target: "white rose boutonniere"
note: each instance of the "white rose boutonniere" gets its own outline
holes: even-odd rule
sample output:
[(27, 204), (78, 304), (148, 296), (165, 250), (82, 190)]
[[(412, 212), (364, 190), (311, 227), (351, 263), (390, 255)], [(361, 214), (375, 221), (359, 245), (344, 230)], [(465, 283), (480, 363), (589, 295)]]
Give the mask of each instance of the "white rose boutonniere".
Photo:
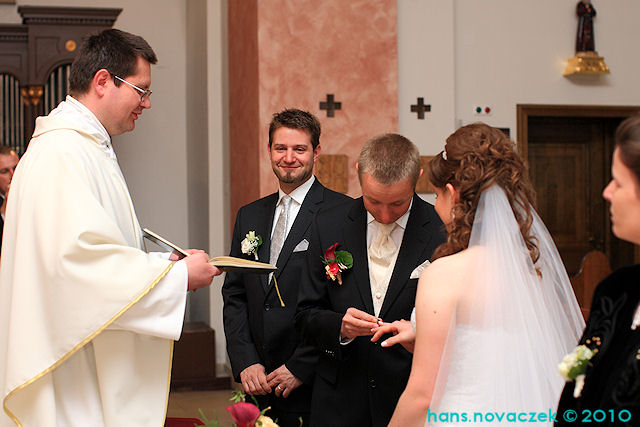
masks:
[(595, 355), (595, 351), (590, 349), (584, 345), (580, 345), (575, 348), (574, 351), (565, 356), (558, 366), (559, 373), (567, 382), (575, 380), (575, 384), (573, 396), (576, 398), (580, 397), (585, 381), (585, 373), (590, 359)]
[(250, 255), (254, 255), (256, 261), (258, 257), (257, 251), (258, 247), (263, 243), (262, 239), (260, 235), (256, 235), (255, 231), (249, 231), (241, 242), (241, 250), (243, 254)]

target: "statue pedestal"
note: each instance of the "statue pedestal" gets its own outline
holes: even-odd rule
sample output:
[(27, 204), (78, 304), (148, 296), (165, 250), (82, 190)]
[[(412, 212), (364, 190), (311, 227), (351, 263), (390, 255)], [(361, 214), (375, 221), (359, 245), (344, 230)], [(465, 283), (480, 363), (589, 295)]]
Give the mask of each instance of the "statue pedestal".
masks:
[(577, 52), (575, 56), (569, 59), (566, 67), (563, 73), (564, 76), (581, 74), (582, 75), (591, 75), (608, 74), (611, 72), (605, 63), (603, 57), (599, 56), (597, 52), (593, 51), (587, 52)]

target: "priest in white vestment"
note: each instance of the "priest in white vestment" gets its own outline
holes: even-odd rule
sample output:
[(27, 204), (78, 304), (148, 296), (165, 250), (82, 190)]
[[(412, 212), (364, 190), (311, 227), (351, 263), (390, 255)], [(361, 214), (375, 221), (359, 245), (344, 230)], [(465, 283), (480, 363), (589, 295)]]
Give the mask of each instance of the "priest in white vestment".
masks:
[(142, 250), (142, 235), (133, 205), (111, 144), (111, 136), (134, 130), (135, 121), (145, 108), (150, 108), (150, 64), (157, 61), (155, 54), (143, 38), (111, 28), (86, 40), (70, 70), (70, 96), (46, 117), (38, 117), (31, 142), (14, 175), (6, 215), (0, 269), (0, 381), (3, 409), (0, 415), (0, 426), (164, 426), (170, 380), (172, 344), (181, 334), (187, 291), (209, 285), (219, 270), (207, 263), (208, 255), (201, 251), (190, 251), (191, 255), (175, 263), (166, 255), (149, 255)]

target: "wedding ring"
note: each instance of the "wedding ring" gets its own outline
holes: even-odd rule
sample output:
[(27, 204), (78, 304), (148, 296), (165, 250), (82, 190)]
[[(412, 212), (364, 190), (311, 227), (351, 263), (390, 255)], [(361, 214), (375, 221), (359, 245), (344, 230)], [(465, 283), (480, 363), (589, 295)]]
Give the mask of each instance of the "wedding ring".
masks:
[(275, 388), (282, 390), (283, 390), (282, 386), (280, 385), (279, 385)]

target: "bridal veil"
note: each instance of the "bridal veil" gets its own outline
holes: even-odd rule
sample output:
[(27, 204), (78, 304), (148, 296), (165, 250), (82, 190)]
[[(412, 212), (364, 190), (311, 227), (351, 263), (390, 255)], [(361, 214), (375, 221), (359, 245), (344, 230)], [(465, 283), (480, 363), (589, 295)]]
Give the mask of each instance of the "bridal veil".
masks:
[(471, 261), (455, 311), (439, 370), (430, 411), (436, 414), (448, 412), (466, 413), (470, 420), (464, 425), (473, 425), (475, 412), (482, 413), (482, 420), (476, 416), (475, 423), (480, 424), (498, 420), (509, 413), (535, 412), (554, 413), (564, 382), (557, 373), (557, 365), (564, 356), (574, 348), (584, 327), (584, 322), (563, 264), (549, 233), (535, 211), (531, 230), (536, 239), (540, 254), (538, 261), (533, 263), (506, 195), (501, 187), (494, 185), (482, 193), (475, 217), (468, 249)]

